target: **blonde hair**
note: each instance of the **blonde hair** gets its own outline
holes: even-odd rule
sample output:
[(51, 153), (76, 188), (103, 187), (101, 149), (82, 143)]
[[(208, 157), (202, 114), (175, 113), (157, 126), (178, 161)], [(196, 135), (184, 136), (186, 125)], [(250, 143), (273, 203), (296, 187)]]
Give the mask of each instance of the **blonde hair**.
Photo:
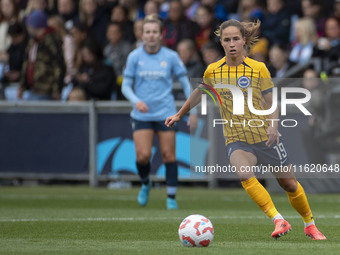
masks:
[(215, 31), (215, 35), (216, 35), (221, 38), (222, 32), (226, 27), (233, 26), (237, 28), (238, 28), (242, 36), (242, 37), (246, 39), (246, 43), (245, 44), (248, 49), (249, 49), (258, 41), (258, 37), (257, 33), (260, 27), (261, 23), (259, 20), (258, 20), (254, 22), (242, 22), (232, 19), (222, 23), (219, 28)]
[[(86, 0), (80, 0), (79, 3), (79, 14), (78, 12), (79, 17), (79, 21), (86, 24), (87, 22), (87, 18), (88, 18), (86, 14), (85, 15), (84, 6), (84, 1)], [(91, 0), (96, 6), (97, 9), (98, 7), (98, 5), (96, 0)]]
[(313, 19), (311, 18), (305, 17), (307, 18), (301, 18), (296, 22), (295, 26), (295, 30), (298, 30), (300, 35), (298, 40), (302, 45), (306, 45), (310, 42), (314, 42), (315, 38), (316, 40), (316, 35), (317, 31), (315, 23)]
[(144, 30), (144, 25), (148, 23), (155, 23), (159, 25), (160, 31), (161, 32), (162, 32), (162, 28), (163, 24), (161, 20), (159, 18), (157, 14), (151, 14), (147, 16), (146, 16), (143, 21), (143, 28)]

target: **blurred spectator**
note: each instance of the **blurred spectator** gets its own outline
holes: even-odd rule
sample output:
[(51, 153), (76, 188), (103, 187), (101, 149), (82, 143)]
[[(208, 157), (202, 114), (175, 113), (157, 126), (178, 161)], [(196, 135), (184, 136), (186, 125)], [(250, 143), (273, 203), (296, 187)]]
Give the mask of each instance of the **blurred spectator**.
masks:
[(147, 15), (155, 14), (159, 15), (160, 10), (159, 3), (157, 1), (153, 0), (149, 0), (145, 3), (144, 8), (144, 16), (149, 16)]
[[(35, 10), (26, 18), (26, 25), (31, 38), (28, 45), (22, 71), (23, 75), (20, 82), (20, 87), (18, 91), (18, 98), (30, 100), (60, 99), (60, 91), (63, 86), (63, 82), (66, 69), (64, 58), (62, 52), (62, 41), (58, 33), (55, 33), (53, 29), (47, 26), (47, 15), (42, 11)], [(22, 94), (26, 91), (25, 95)]]
[(334, 6), (333, 11), (334, 9), (334, 13), (333, 15), (338, 18), (340, 19), (340, 0), (335, 0), (334, 2)]
[(267, 39), (259, 36), (259, 39), (256, 41), (252, 47), (249, 52), (249, 56), (255, 60), (261, 62), (265, 63), (267, 60), (268, 55), (269, 43)]
[(24, 11), (26, 8), (28, 0), (15, 0), (16, 4), (18, 5), (19, 13), (22, 11)]
[(136, 40), (131, 49), (131, 50), (139, 47), (143, 45), (144, 43), (143, 38), (142, 40), (143, 26), (143, 20), (139, 20), (134, 23), (134, 35), (136, 39)]
[[(86, 24), (80, 23), (75, 23), (70, 32), (71, 35), (73, 39), (75, 47), (75, 54), (73, 62), (74, 69), (78, 69), (80, 67), (81, 61), (80, 47), (83, 42), (84, 41), (89, 38), (93, 39), (91, 34)], [(73, 74), (76, 72), (74, 71), (70, 72)]]
[(131, 48), (131, 44), (123, 39), (123, 35), (122, 30), (120, 23), (113, 22), (108, 25), (107, 32), (107, 36), (108, 42), (104, 49), (104, 56), (106, 60), (106, 63), (112, 66), (115, 73), (116, 77), (118, 77), (122, 75), (123, 70), (127, 57), (130, 52)]
[(168, 0), (155, 0), (159, 3), (160, 9), (160, 16), (163, 20), (164, 19), (168, 18), (168, 14), (170, 6), (170, 1)]
[[(110, 16), (113, 9), (117, 4), (118, 6), (119, 1), (115, 0), (96, 0), (97, 4), (97, 7), (102, 10), (105, 14), (106, 16)], [(78, 1), (80, 0), (75, 0)]]
[(319, 77), (316, 71), (312, 68), (309, 68), (305, 70), (303, 74), (303, 87), (311, 91), (315, 89), (319, 86)]
[(340, 76), (340, 63), (334, 63), (331, 65), (330, 66), (327, 71), (328, 77), (333, 78), (339, 78)]
[(200, 2), (195, 0), (181, 0), (182, 5), (185, 11), (185, 15), (188, 19), (193, 20), (194, 20), (196, 13), (197, 9), (200, 5)]
[(294, 63), (301, 64), (305, 63), (310, 60), (313, 54), (313, 49), (314, 47), (317, 34), (316, 33), (316, 28), (314, 20), (310, 18), (301, 18), (296, 22), (295, 27), (295, 34), (296, 42), (290, 54), (289, 59), (291, 61)]
[(217, 61), (223, 57), (223, 55), (220, 49), (216, 43), (211, 41), (208, 41), (202, 48), (201, 53), (202, 51), (203, 60), (206, 67), (210, 64)]
[(48, 3), (47, 0), (28, 0), (25, 11), (25, 17), (26, 17), (34, 10), (44, 11), (46, 14), (50, 14), (49, 13)]
[(9, 46), (11, 42), (11, 39), (7, 32), (8, 30), (9, 25), (14, 23), (18, 21), (18, 13), (19, 11), (15, 1), (13, 0), (0, 0), (0, 58), (1, 60), (1, 55), (5, 53)]
[(19, 81), (24, 60), (26, 46), (27, 48), (28, 38), (24, 25), (20, 23), (15, 23), (10, 25), (8, 29), (8, 33), (11, 38), (11, 44), (7, 51), (8, 61), (8, 68), (9, 66), (8, 72), (4, 73), (4, 80), (2, 81), (9, 82), (17, 82)]
[(304, 17), (308, 17), (313, 19), (315, 23), (318, 37), (319, 36), (324, 36), (324, 30), (325, 18), (323, 12), (323, 4), (321, 0), (302, 0), (301, 3), (303, 15)]
[[(227, 4), (226, 2), (230, 3), (232, 1), (227, 1), (209, 0), (202, 0), (201, 3), (202, 5), (206, 5), (211, 7), (212, 8), (213, 8), (215, 16), (218, 19), (224, 21), (228, 19), (228, 14), (227, 10), (229, 10), (229, 9), (224, 7), (222, 3)], [(237, 10), (237, 3), (236, 5), (235, 4)]]
[(74, 88), (70, 91), (70, 92), (68, 96), (67, 101), (72, 102), (77, 102), (86, 101), (86, 95), (84, 90), (80, 88), (76, 87)]
[(318, 138), (323, 125), (325, 113), (325, 92), (318, 74), (313, 67), (309, 67), (304, 71), (303, 76), (302, 86), (307, 89), (311, 92), (311, 98), (307, 104), (305, 105), (313, 115), (308, 118), (308, 126), (302, 130), (302, 137), (305, 144), (306, 151), (308, 156), (311, 163), (325, 163), (325, 153), (327, 148), (322, 147), (326, 140)]
[(202, 5), (198, 7), (196, 14), (196, 21), (199, 27), (199, 30), (197, 34), (196, 32), (195, 40), (198, 50), (201, 50), (202, 46), (208, 41), (215, 41), (218, 45), (220, 44), (219, 39), (214, 33), (219, 27), (222, 22), (214, 17), (214, 11), (210, 6), (204, 5)]
[(263, 36), (269, 40), (270, 45), (279, 44), (284, 46), (288, 46), (289, 42), (290, 30), (290, 23), (291, 15), (289, 9), (285, 5), (285, 0), (267, 0), (267, 8), (268, 12), (264, 17), (263, 23), (261, 25), (261, 29), (263, 33)]
[(188, 39), (184, 39), (178, 43), (177, 50), (179, 56), (186, 67), (187, 69), (189, 79), (190, 78), (198, 78), (203, 76), (205, 69), (204, 65), (203, 64), (200, 59), (194, 43), (192, 40)]
[(72, 73), (74, 68), (75, 46), (74, 40), (70, 34), (68, 34), (65, 28), (64, 20), (60, 16), (54, 15), (56, 16), (51, 16), (48, 20), (48, 26), (53, 28), (58, 34), (59, 32), (61, 39), (62, 37), (63, 45), (63, 53), (66, 65), (66, 74), (64, 80), (65, 84), (67, 84), (71, 82), (72, 78)]
[(269, 63), (268, 68), (273, 78), (282, 78), (292, 65), (292, 63), (288, 61), (288, 56), (287, 52), (285, 48), (279, 45), (274, 45), (270, 48), (269, 53)]
[(58, 0), (57, 6), (58, 12), (59, 15), (64, 19), (66, 31), (67, 30), (69, 31), (72, 27), (76, 19), (77, 20), (78, 19), (78, 15), (76, 5), (75, 0)]
[(129, 9), (126, 7), (122, 5), (118, 5), (112, 10), (111, 17), (111, 22), (117, 22), (121, 24), (123, 35), (124, 40), (128, 41), (132, 44), (135, 40), (133, 30), (133, 22), (130, 20), (129, 15)]
[(164, 23), (163, 32), (164, 44), (169, 48), (175, 50), (178, 42), (184, 39), (188, 38), (194, 40), (195, 36), (198, 29), (197, 25), (192, 21), (186, 18), (184, 14), (184, 8), (179, 0), (174, 0), (170, 2), (170, 6), (168, 14), (168, 19), (166, 19)]
[(320, 122), (319, 117), (323, 115), (325, 100), (324, 102), (325, 92), (326, 92), (325, 87), (321, 86), (323, 85), (320, 78), (318, 73), (316, 72), (312, 66), (306, 69), (303, 74), (302, 87), (310, 91), (311, 93), (311, 98), (306, 105), (311, 111), (312, 115), (309, 119), (309, 123), (311, 126), (315, 126), (318, 122), (319, 120)]
[(325, 37), (318, 38), (317, 44), (316, 55), (322, 58), (326, 58), (331, 61), (338, 61), (340, 57), (340, 20), (334, 16), (333, 16), (326, 18), (325, 27)]
[(109, 22), (109, 18), (104, 11), (100, 10), (97, 6), (96, 0), (80, 0), (79, 3), (79, 20), (80, 22), (85, 24), (89, 27), (91, 32), (98, 43), (103, 47), (104, 47), (106, 40), (106, 31), (107, 25)]
[(81, 51), (82, 63), (74, 80), (74, 86), (84, 89), (87, 99), (104, 100), (111, 100), (112, 92), (116, 90), (116, 78), (114, 72), (112, 71), (112, 67), (103, 64), (103, 56), (101, 48), (95, 41), (91, 40), (85, 40), (81, 46)]
[(240, 0), (239, 3), (239, 18), (237, 18), (241, 21), (250, 21), (259, 19), (261, 21), (263, 20), (264, 14), (263, 8), (262, 8), (260, 0)]
[(128, 14), (126, 18), (129, 20), (134, 21), (141, 17), (139, 11), (138, 12), (137, 1), (135, 0), (119, 0), (119, 5), (124, 7), (128, 10)]
[[(227, 1), (223, 1), (223, 5), (226, 11), (227, 9), (228, 13), (234, 17), (235, 14), (237, 13), (239, 5), (239, 0), (229, 0)], [(205, 0), (201, 0), (203, 1)]]

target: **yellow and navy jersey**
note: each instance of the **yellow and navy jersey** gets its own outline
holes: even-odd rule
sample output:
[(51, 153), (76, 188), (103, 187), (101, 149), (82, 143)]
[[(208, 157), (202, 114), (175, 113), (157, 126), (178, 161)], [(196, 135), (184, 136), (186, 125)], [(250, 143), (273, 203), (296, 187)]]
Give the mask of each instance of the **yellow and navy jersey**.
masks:
[[(256, 110), (265, 110), (266, 106), (263, 99), (263, 95), (269, 92), (271, 92), (274, 85), (271, 79), (270, 74), (264, 63), (246, 57), (242, 64), (235, 66), (228, 66), (224, 58), (216, 62), (209, 65), (206, 70), (203, 78), (205, 83), (214, 87), (220, 97), (222, 104), (220, 107), (221, 118), (228, 121), (224, 126), (224, 134), (226, 142), (226, 145), (233, 142), (240, 141), (250, 144), (254, 144), (268, 140), (267, 129), (271, 122), (267, 121), (268, 116), (255, 114), (250, 111), (248, 105), (248, 88), (252, 88), (253, 96), (253, 105)], [(229, 85), (238, 87), (243, 92), (244, 100), (244, 115), (233, 114), (233, 103), (234, 99), (230, 90), (226, 88), (216, 88), (216, 85)]]

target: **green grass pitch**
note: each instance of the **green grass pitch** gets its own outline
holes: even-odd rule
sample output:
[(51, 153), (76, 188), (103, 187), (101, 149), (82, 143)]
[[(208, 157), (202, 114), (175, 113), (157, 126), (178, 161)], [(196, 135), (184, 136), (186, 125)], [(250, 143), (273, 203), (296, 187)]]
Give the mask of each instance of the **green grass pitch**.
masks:
[[(0, 254), (147, 254), (290, 254), (340, 254), (340, 194), (307, 195), (318, 227), (327, 237), (328, 241), (312, 241), (304, 235), (303, 223), (300, 217), (291, 207), (286, 195), (272, 195), (277, 208), (291, 223), (293, 231), (277, 240), (273, 240), (270, 236), (274, 226), (242, 189), (225, 189), (179, 188), (177, 197), (180, 209), (175, 211), (166, 211), (165, 206), (166, 192), (164, 188), (151, 190), (149, 204), (144, 208), (139, 207), (136, 200), (138, 189), (120, 190), (111, 190), (104, 188), (49, 186), (39, 187), (0, 187)], [(209, 218), (214, 225), (215, 235), (213, 243), (208, 248), (186, 248), (180, 243), (177, 232), (179, 225), (183, 218), (193, 213), (199, 213)]]

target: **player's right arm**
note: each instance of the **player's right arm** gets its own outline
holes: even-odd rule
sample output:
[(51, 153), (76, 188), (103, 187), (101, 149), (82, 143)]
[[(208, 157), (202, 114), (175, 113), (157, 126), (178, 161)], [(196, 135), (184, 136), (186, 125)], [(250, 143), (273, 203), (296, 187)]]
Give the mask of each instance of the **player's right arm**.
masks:
[[(260, 72), (261, 84), (260, 83), (261, 88), (261, 92), (264, 100), (266, 104), (266, 108), (269, 109), (272, 107), (272, 90), (274, 86), (269, 72), (266, 66), (263, 64)], [(278, 145), (279, 143), (279, 138), (278, 125), (276, 121), (274, 123), (267, 128), (267, 132), (268, 140), (267, 139), (266, 144), (269, 148), (275, 141)], [(279, 118), (279, 112), (277, 107), (274, 112), (272, 114), (268, 115), (268, 119), (274, 119), (278, 120)]]
[(135, 94), (132, 88), (135, 79), (137, 64), (137, 58), (135, 54), (133, 54), (134, 52), (130, 54), (129, 54), (123, 76), (122, 90), (122, 94), (135, 106), (137, 110), (144, 113), (148, 111), (148, 108), (146, 104)]

